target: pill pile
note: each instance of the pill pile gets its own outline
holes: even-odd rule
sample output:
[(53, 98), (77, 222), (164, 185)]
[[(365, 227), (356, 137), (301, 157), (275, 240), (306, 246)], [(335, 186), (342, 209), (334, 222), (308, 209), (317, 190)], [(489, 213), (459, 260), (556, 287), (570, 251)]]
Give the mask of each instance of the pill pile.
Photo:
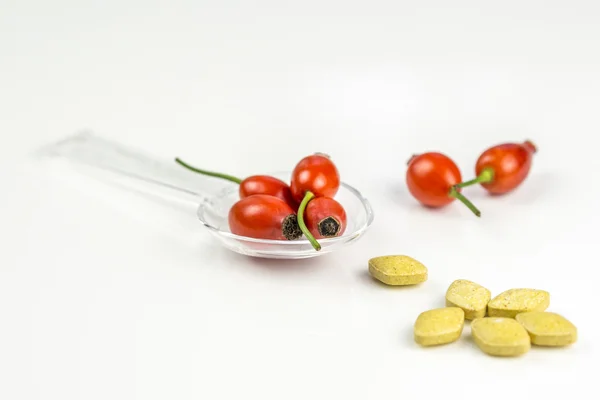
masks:
[(550, 304), (550, 294), (546, 291), (537, 289), (517, 288), (507, 290), (492, 298), (489, 290), (475, 282), (460, 279), (455, 281), (448, 287), (445, 298), (446, 306), (420, 313), (414, 325), (414, 341), (423, 346), (441, 345), (457, 341), (461, 337), (465, 320), (471, 320), (471, 336), (479, 349), (489, 355), (503, 357), (513, 357), (520, 356), (528, 352), (532, 345), (550, 347), (569, 346), (577, 341), (577, 328), (563, 316), (552, 312), (546, 311)]
[[(482, 352), (492, 356), (507, 357), (521, 356), (529, 351), (532, 345), (546, 347), (558, 347), (571, 345), (577, 341), (577, 328), (566, 318), (556, 313), (546, 311), (550, 304), (550, 293), (544, 290), (524, 288), (515, 288), (507, 290), (493, 297), (491, 291), (479, 284), (465, 279), (458, 279), (451, 283), (446, 292), (444, 307), (427, 310), (419, 314), (414, 324), (414, 341), (422, 346), (436, 346), (455, 342), (462, 337), (465, 320), (471, 320), (471, 335), (476, 345)], [(406, 255), (388, 255), (371, 258), (368, 263), (371, 276), (384, 284), (394, 286), (414, 285), (425, 282), (428, 278), (428, 269), (420, 262)]]

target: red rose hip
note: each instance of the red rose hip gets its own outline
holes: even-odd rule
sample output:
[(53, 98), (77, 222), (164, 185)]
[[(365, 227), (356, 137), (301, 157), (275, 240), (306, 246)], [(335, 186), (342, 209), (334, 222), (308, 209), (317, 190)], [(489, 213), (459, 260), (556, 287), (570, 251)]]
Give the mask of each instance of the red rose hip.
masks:
[(531, 168), (533, 156), (537, 150), (536, 146), (530, 141), (526, 141), (522, 143), (504, 143), (489, 148), (481, 154), (476, 163), (475, 172), (477, 177), (475, 181), (479, 183), (488, 192), (495, 195), (508, 193), (512, 191), (522, 184), (529, 174)]
[(415, 199), (425, 206), (435, 208), (444, 207), (458, 199), (470, 209), (476, 216), (480, 216), (480, 211), (454, 186), (461, 182), (462, 177), (459, 169), (454, 161), (449, 157), (444, 154), (437, 152), (429, 152), (413, 156), (408, 162), (408, 167), (405, 177), (408, 190)]
[(180, 159), (176, 158), (176, 162), (189, 170), (203, 175), (215, 177), (231, 181), (240, 185), (239, 190), (239, 197), (242, 199), (255, 194), (264, 194), (277, 197), (285, 201), (291, 207), (296, 211), (298, 207), (298, 203), (293, 198), (289, 185), (280, 179), (266, 175), (254, 175), (241, 179), (237, 177), (226, 174), (201, 169), (191, 166)]
[(317, 239), (341, 236), (345, 231), (347, 224), (347, 218), (345, 210), (340, 203), (333, 199), (328, 197), (317, 197), (308, 202), (305, 211), (304, 220), (308, 229), (313, 236)]
[(293, 198), (297, 203), (301, 203), (307, 192), (311, 192), (317, 197), (334, 197), (339, 189), (340, 181), (340, 176), (337, 168), (328, 156), (320, 153), (317, 153), (306, 157), (299, 161), (295, 167), (292, 173), (290, 188)]
[(236, 202), (229, 211), (228, 218), (229, 225), (231, 232), (237, 235), (260, 239), (285, 240), (291, 240), (298, 239), (302, 234), (298, 224), (297, 216), (295, 212), (286, 202), (279, 198), (273, 196), (261, 194), (256, 194), (244, 198)]

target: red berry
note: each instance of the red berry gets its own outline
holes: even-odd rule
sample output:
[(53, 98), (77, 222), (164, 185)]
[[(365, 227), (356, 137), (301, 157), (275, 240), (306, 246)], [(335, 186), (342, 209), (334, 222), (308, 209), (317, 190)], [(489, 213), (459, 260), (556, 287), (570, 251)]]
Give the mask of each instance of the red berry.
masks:
[(531, 168), (533, 156), (537, 150), (534, 144), (530, 141), (526, 141), (522, 143), (504, 143), (489, 148), (481, 154), (476, 163), (475, 171), (478, 181), (485, 190), (492, 194), (502, 194), (510, 192), (522, 184), (527, 177)]
[(239, 194), (241, 199), (257, 194), (264, 194), (277, 197), (285, 201), (292, 209), (297, 210), (298, 206), (291, 193), (289, 185), (277, 178), (265, 175), (255, 175), (246, 178), (240, 183)]
[(292, 174), (290, 187), (293, 198), (296, 202), (301, 203), (307, 192), (312, 192), (315, 197), (334, 197), (339, 188), (340, 182), (340, 176), (336, 166), (327, 155), (319, 154), (315, 154), (303, 158), (295, 167)]
[(435, 152), (430, 152), (413, 156), (409, 162), (406, 174), (406, 183), (411, 194), (422, 204), (429, 207), (442, 207), (456, 200), (449, 195), (452, 186), (461, 182), (462, 177), (459, 169), (453, 160), (441, 153)]
[(176, 162), (189, 170), (203, 175), (215, 177), (233, 182), (239, 184), (239, 197), (242, 199), (249, 196), (257, 194), (264, 194), (277, 197), (285, 201), (292, 209), (297, 210), (299, 204), (293, 198), (289, 185), (280, 179), (266, 175), (256, 175), (250, 176), (242, 180), (237, 177), (222, 173), (200, 169), (192, 166), (184, 162), (180, 159), (176, 158)]
[(231, 232), (237, 235), (261, 239), (284, 240), (293, 240), (299, 238), (302, 234), (298, 226), (297, 217), (293, 209), (284, 201), (279, 198), (272, 196), (260, 194), (256, 194), (244, 198), (235, 203), (229, 211), (228, 220)]
[(415, 199), (425, 206), (436, 208), (445, 206), (458, 199), (470, 209), (475, 215), (480, 216), (479, 210), (464, 196), (460, 193), (461, 189), (454, 186), (461, 183), (462, 176), (459, 169), (454, 161), (444, 154), (437, 152), (429, 152), (418, 155), (414, 155), (408, 162), (408, 168), (406, 172), (406, 183), (411, 194)]
[(304, 220), (308, 229), (316, 239), (340, 236), (344, 233), (347, 225), (347, 218), (345, 210), (340, 203), (333, 199), (328, 197), (318, 197), (309, 201), (305, 210)]

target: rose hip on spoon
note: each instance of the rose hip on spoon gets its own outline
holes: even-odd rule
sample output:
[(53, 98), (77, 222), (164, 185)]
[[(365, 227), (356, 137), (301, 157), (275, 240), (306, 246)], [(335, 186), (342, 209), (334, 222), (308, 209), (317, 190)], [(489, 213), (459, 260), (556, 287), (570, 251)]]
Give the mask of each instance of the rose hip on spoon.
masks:
[[(326, 204), (332, 205), (331, 201), (339, 189), (340, 181), (340, 176), (336, 166), (327, 154), (317, 153), (305, 157), (297, 163), (292, 173), (290, 188), (294, 199), (300, 203), (298, 211), (298, 224), (301, 230), (317, 251), (322, 248), (314, 236), (324, 237), (319, 231), (320, 227), (326, 235), (340, 235), (340, 229), (345, 229), (345, 217), (341, 216), (339, 209), (341, 205), (334, 210), (336, 215), (319, 213), (319, 208)], [(324, 203), (321, 199), (313, 206), (309, 205), (321, 198), (328, 198)], [(337, 227), (333, 226), (337, 223)]]
[(284, 201), (279, 198), (273, 196), (262, 194), (255, 194), (244, 198), (236, 202), (229, 211), (228, 218), (229, 225), (231, 232), (237, 235), (260, 239), (283, 240), (294, 240), (299, 238), (302, 233), (298, 226), (297, 216), (293, 209)]
[(315, 197), (329, 197), (333, 198), (339, 189), (340, 181), (340, 176), (337, 168), (330, 158), (326, 155), (322, 153), (316, 153), (306, 157), (299, 161), (293, 170), (290, 187), (292, 195), (298, 203), (302, 202), (307, 192), (312, 192)]
[(309, 201), (305, 210), (305, 214), (304, 218), (307, 228), (315, 238), (319, 239), (340, 236), (344, 233), (347, 225), (347, 216), (345, 211), (341, 204), (334, 199), (327, 197), (317, 197)]
[(196, 168), (176, 157), (176, 162), (189, 170), (203, 175), (215, 177), (231, 181), (240, 185), (239, 190), (239, 195), (241, 199), (257, 194), (265, 194), (277, 197), (285, 201), (292, 209), (297, 210), (299, 202), (295, 201), (291, 193), (289, 185), (277, 178), (266, 175), (253, 175), (243, 179), (230, 175), (212, 171)]

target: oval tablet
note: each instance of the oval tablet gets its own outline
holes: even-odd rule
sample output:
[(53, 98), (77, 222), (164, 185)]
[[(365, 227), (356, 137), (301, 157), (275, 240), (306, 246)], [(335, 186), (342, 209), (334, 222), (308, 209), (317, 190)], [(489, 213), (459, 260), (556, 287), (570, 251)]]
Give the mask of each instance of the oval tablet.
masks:
[(577, 338), (577, 329), (570, 321), (558, 314), (550, 312), (542, 312), (534, 311), (532, 312), (527, 312), (516, 315), (515, 319), (526, 329), (529, 334), (531, 339), (531, 343), (540, 346), (566, 346), (576, 342)]
[(491, 292), (483, 286), (468, 280), (456, 280), (448, 287), (446, 294), (446, 305), (450, 307), (459, 307), (465, 312), (465, 319), (470, 320), (485, 317), (488, 303), (490, 302), (491, 296)]
[(528, 333), (523, 326), (514, 319), (510, 318), (490, 317), (475, 319), (471, 324), (471, 333), (474, 340), (477, 345), (483, 352), (493, 356), (510, 357), (519, 356), (528, 352), (531, 346), (530, 337)]
[(458, 340), (462, 333), (464, 325), (464, 313), (462, 309), (457, 307), (448, 307), (442, 308), (434, 309), (423, 312), (419, 315), (414, 325), (414, 340), (419, 344), (423, 346), (431, 346), (445, 344)]
[(422, 263), (408, 256), (402, 255), (390, 255), (377, 257), (369, 259), (369, 273), (376, 279), (388, 285), (414, 285), (426, 281), (428, 277), (428, 270)]
[(487, 311), (489, 317), (500, 317), (513, 318), (520, 313), (532, 311), (543, 311), (548, 308), (550, 300), (550, 294), (546, 291), (534, 289), (520, 289), (510, 289), (494, 297), (488, 304)]

